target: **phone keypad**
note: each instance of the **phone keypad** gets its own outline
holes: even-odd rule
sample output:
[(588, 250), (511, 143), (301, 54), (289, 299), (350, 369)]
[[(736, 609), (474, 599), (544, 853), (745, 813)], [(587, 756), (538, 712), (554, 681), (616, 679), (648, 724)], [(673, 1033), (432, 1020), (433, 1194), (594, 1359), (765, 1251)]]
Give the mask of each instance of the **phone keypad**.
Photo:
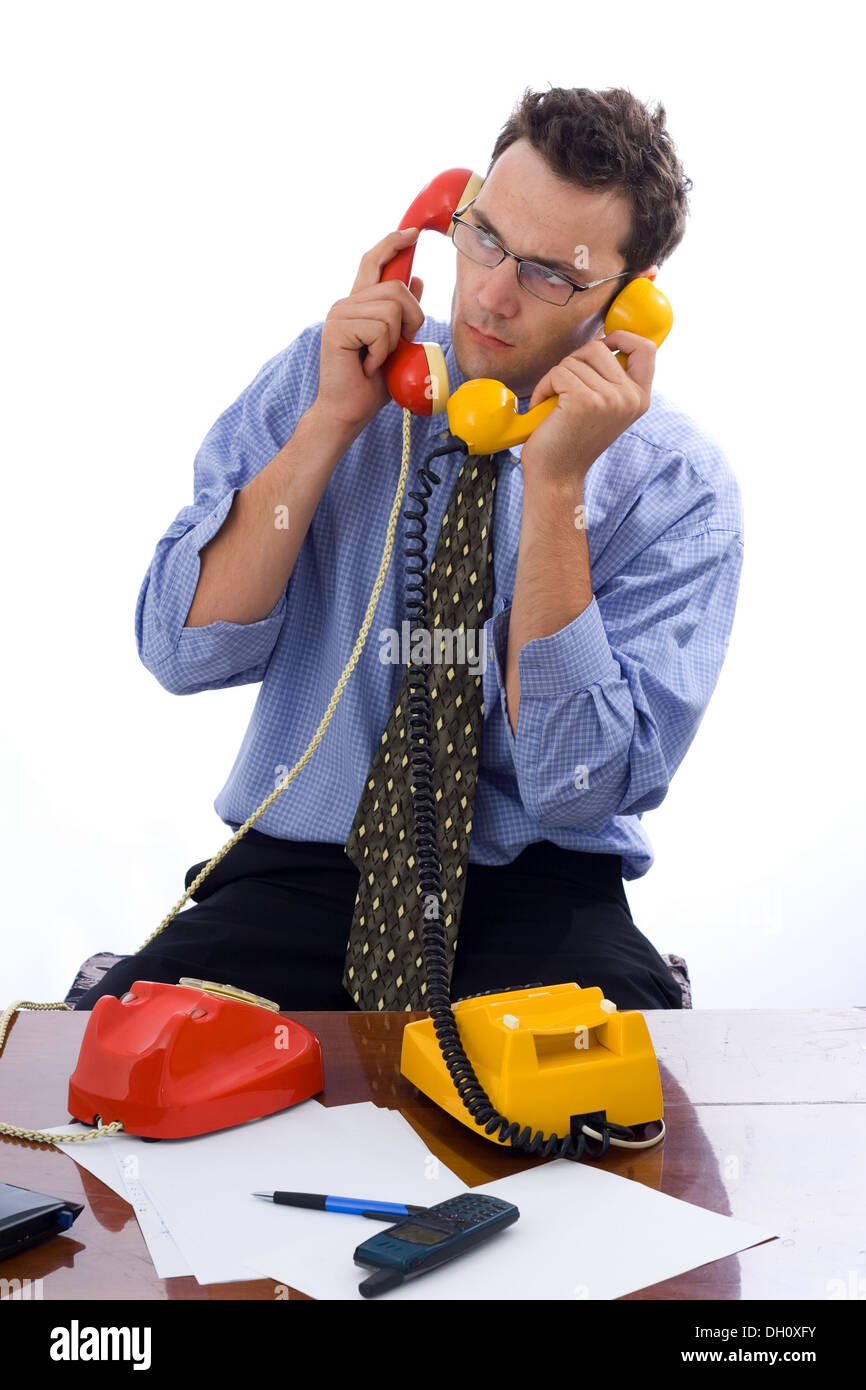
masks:
[(441, 1227), (455, 1232), (464, 1230), (490, 1219), (508, 1208), (508, 1204), (497, 1199), (484, 1195), (473, 1196), (468, 1193), (448, 1200), (429, 1209), (427, 1220)]

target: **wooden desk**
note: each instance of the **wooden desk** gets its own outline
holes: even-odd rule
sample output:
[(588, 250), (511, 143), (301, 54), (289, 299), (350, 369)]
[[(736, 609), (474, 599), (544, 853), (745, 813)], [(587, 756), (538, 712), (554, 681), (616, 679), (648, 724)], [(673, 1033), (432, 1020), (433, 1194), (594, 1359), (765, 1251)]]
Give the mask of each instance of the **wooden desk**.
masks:
[[(607, 1169), (703, 1207), (777, 1230), (780, 1238), (629, 1295), (627, 1300), (866, 1299), (863, 1174), (866, 1132), (866, 1010), (842, 1009), (790, 1011), (668, 1011), (646, 1013), (662, 1074), (667, 1135), (660, 1147), (637, 1155), (612, 1150), (603, 1162)], [(192, 1277), (158, 1280), (130, 1205), (58, 1150), (2, 1136), (0, 1140), (1, 1180), (86, 1203), (70, 1234), (1, 1263), (2, 1278), (40, 1280), (44, 1300), (274, 1300), (274, 1281), (266, 1279), (203, 1287)], [(471, 1186), (533, 1166), (474, 1134), (437, 1109), (399, 1076), (400, 1035), (411, 1014), (297, 1014), (323, 1041), (327, 1106), (364, 1100), (400, 1110), (438, 1156)], [(68, 1082), (88, 1017), (88, 1013), (20, 1013), (12, 1024), (0, 1063), (0, 1120), (32, 1128), (65, 1123)]]

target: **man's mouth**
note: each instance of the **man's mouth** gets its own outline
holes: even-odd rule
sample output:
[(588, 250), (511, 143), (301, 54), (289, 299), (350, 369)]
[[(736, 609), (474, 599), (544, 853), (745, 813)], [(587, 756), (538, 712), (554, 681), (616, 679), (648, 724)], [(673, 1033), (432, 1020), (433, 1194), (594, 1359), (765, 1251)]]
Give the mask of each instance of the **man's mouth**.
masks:
[(477, 341), (483, 345), (495, 348), (507, 347), (512, 345), (503, 340), (484, 333), (467, 322), (467, 326)]

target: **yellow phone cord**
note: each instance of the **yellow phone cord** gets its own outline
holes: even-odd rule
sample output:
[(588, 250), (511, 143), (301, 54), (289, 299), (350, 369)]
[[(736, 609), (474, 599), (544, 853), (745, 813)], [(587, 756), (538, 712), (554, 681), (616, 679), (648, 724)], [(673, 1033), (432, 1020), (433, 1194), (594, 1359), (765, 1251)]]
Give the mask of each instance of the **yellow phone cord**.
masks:
[[(399, 478), (386, 532), (385, 546), (376, 579), (352, 653), (337, 683), (322, 719), (309, 745), (294, 767), (267, 798), (200, 872), (171, 911), (138, 949), (142, 950), (165, 929), (211, 871), (287, 788), (313, 755), (329, 724), (343, 691), (364, 647), (383, 586), (391, 556), (399, 511), (405, 491), (409, 468), (411, 440), (411, 411), (403, 409), (402, 455)], [(22, 1129), (0, 1122), (0, 1133), (23, 1139), (52, 1143), (73, 1142), (119, 1132), (124, 1128), (119, 1121), (84, 1132), (61, 1134)], [(0, 1056), (11, 1019), (21, 1009), (48, 1011), (71, 1009), (65, 1002), (41, 1003), (19, 1000), (8, 1007), (0, 1016)]]

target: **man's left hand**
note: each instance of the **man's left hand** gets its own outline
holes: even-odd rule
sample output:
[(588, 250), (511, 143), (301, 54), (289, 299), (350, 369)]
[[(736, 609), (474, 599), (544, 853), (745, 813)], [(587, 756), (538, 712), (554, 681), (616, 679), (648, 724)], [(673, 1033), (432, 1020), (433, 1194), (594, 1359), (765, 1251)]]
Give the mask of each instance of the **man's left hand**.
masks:
[[(656, 352), (655, 343), (632, 332), (617, 331), (602, 339), (592, 340), (563, 359), (538, 382), (530, 398), (529, 408), (556, 394), (559, 403), (522, 446), (521, 463), (525, 477), (541, 473), (551, 481), (573, 480), (582, 483), (593, 462), (649, 408)], [(623, 369), (614, 355), (616, 350), (627, 354), (627, 369)]]

